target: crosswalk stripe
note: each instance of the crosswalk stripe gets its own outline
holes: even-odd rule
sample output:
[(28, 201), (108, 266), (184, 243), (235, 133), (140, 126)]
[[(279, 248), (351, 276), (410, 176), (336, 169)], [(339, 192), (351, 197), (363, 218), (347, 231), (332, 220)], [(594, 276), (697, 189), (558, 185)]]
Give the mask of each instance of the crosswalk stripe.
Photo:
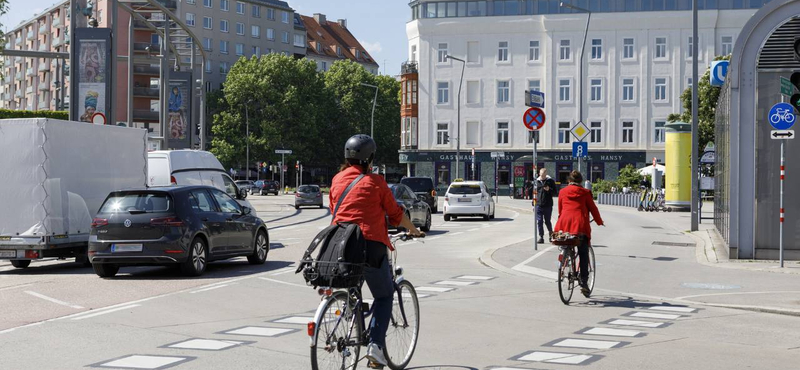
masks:
[(673, 320), (677, 319), (681, 317), (681, 315), (671, 314), (654, 313), (648, 312), (633, 312), (622, 316), (627, 316), (641, 318), (660, 319)]
[(449, 292), (454, 290), (457, 288), (451, 287), (429, 287), (423, 286), (421, 287), (415, 287), (415, 290), (419, 292), (431, 292), (440, 293)]
[(675, 306), (653, 306), (648, 308), (650, 310), (670, 312), (691, 313), (693, 313), (697, 312), (697, 309), (689, 307)]
[(660, 328), (669, 325), (668, 323), (660, 322), (654, 322), (634, 320), (618, 319), (613, 319), (600, 323), (602, 324), (624, 326), (640, 327), (653, 328)]
[(469, 281), (463, 281), (447, 280), (443, 280), (445, 281), (441, 281), (433, 283), (435, 285), (443, 285), (462, 286), (466, 286), (478, 284), (477, 282)]
[(603, 357), (598, 355), (586, 355), (569, 353), (565, 353), (541, 351), (531, 351), (511, 359), (515, 361), (537, 362), (546, 363), (578, 365), (585, 365), (590, 362), (595, 361)]
[(639, 331), (631, 330), (617, 329), (609, 328), (594, 327), (590, 328), (587, 328), (576, 333), (577, 334), (591, 335), (606, 336), (629, 337), (637, 337), (644, 336), (645, 333)]
[(592, 340), (569, 338), (558, 340), (549, 344), (550, 346), (559, 347), (590, 349), (608, 349), (621, 347), (628, 344), (627, 342), (596, 340)]
[(454, 277), (454, 279), (477, 280), (484, 281), (495, 279), (495, 277), (488, 276), (468, 275), (463, 275), (461, 276)]

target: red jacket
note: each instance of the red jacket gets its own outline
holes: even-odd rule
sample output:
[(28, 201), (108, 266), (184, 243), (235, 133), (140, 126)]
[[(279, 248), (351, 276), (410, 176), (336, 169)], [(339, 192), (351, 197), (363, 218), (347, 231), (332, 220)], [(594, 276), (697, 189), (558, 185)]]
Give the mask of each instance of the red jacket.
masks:
[[(397, 203), (392, 193), (383, 177), (373, 174), (367, 174), (349, 193), (340, 207), (333, 222), (346, 222), (359, 224), (365, 239), (382, 243), (391, 248), (391, 244), (388, 234), (388, 228), (386, 224), (386, 215), (392, 225), (399, 225), (404, 214), (404, 210)], [(354, 179), (361, 174), (359, 167), (352, 166), (337, 174), (333, 179), (329, 197), (329, 206), (332, 214), (341, 195)]]
[(555, 227), (555, 231), (561, 231), (576, 235), (582, 234), (591, 239), (591, 231), (589, 215), (590, 212), (598, 226), (603, 225), (603, 221), (598, 209), (593, 200), (591, 191), (577, 185), (569, 185), (560, 191), (558, 197), (558, 208), (559, 216)]

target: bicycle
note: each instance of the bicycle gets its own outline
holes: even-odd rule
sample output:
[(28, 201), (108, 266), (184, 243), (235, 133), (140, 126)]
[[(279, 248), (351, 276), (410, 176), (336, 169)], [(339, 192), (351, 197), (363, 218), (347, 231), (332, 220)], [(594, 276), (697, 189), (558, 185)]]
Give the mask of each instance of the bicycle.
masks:
[[(551, 244), (558, 245), (561, 252), (558, 257), (559, 262), (558, 277), (558, 288), (561, 301), (568, 306), (575, 288), (579, 284), (580, 278), (580, 272), (577, 248), (581, 242), (581, 237), (567, 233), (559, 233), (551, 235)], [(596, 270), (594, 249), (589, 244), (588, 248), (589, 262), (589, 274), (587, 282), (588, 290), (584, 297), (590, 297), (594, 287)]]
[[(374, 307), (363, 301), (362, 288), (365, 281), (363, 275), (364, 264), (360, 264), (360, 273), (356, 273), (353, 286), (346, 289), (334, 289), (327, 287), (319, 287), (318, 292), (322, 298), (314, 317), (314, 321), (308, 323), (308, 334), (311, 338), (310, 350), (312, 369), (355, 369), (359, 361), (367, 356), (360, 357), (361, 346), (367, 346), (370, 341), (370, 334), (366, 327), (366, 318), (372, 315)], [(393, 370), (402, 370), (408, 365), (414, 353), (419, 333), (419, 303), (415, 288), (409, 281), (403, 278), (403, 269), (395, 266), (397, 259), (396, 247), (390, 255), (389, 261), (393, 276), (395, 295), (389, 327), (386, 336), (386, 344), (383, 349), (387, 364)], [(413, 239), (410, 235), (404, 234), (393, 238), (392, 245), (396, 245), (397, 241), (405, 241)], [(376, 366), (370, 363), (368, 367), (380, 369), (384, 366)]]

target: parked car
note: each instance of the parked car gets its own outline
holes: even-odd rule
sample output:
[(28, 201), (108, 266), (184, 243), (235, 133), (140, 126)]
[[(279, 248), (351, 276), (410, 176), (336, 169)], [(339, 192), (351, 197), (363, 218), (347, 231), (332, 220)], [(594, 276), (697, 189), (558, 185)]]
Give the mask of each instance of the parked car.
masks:
[(417, 196), (421, 196), (424, 201), (429, 205), (432, 210), (432, 213), (438, 213), (438, 195), (436, 191), (433, 179), (426, 177), (406, 177), (400, 180), (400, 183), (409, 187)]
[(205, 272), (208, 262), (246, 255), (250, 264), (264, 264), (269, 250), (269, 239), (267, 227), (251, 208), (241, 205), (233, 198), (217, 188), (206, 186), (176, 186), (111, 192), (92, 221), (89, 245), (89, 257), (96, 274), (101, 277), (114, 277), (122, 266), (147, 265), (178, 265), (186, 275), (198, 276)]
[[(415, 226), (419, 227), (423, 231), (428, 232), (430, 229), (432, 221), (431, 214), (431, 210), (429, 205), (421, 199), (415, 195), (413, 191), (408, 186), (401, 184), (390, 184), (389, 186), (398, 204), (405, 209), (406, 214)], [(395, 225), (391, 225), (394, 229), (398, 229)]]
[(266, 181), (262, 180), (257, 180), (259, 181), (254, 182), (253, 186), (250, 189), (250, 193), (251, 195), (260, 194), (261, 190), (264, 186)]
[(319, 208), (323, 208), (323, 199), (322, 192), (319, 186), (315, 185), (301, 185), (297, 190), (295, 197), (295, 209), (298, 209), (302, 206), (318, 206)]
[(249, 193), (251, 189), (255, 186), (255, 182), (251, 180), (237, 180), (239, 181), (235, 181), (235, 183), (239, 189), (239, 190), (244, 192)]
[(495, 206), (493, 198), (493, 194), (489, 192), (483, 181), (468, 181), (466, 182), (455, 182), (450, 185), (445, 195), (444, 208), (444, 220), (449, 221), (460, 216), (481, 216), (485, 220), (494, 219), (495, 215)]
[(263, 195), (268, 194), (279, 195), (280, 188), (280, 184), (278, 181), (274, 181), (268, 180), (269, 181), (264, 181), (264, 185), (261, 189), (261, 190), (260, 194)]

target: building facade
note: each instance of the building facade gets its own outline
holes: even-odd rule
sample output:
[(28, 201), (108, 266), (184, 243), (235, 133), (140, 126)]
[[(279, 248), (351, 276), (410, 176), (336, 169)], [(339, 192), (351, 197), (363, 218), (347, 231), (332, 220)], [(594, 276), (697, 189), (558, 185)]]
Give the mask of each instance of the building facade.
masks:
[(377, 75), (379, 71), (379, 66), (357, 39), (352, 34), (347, 27), (347, 20), (341, 18), (335, 22), (328, 21), (325, 15), (317, 13), (312, 17), (300, 15), (307, 32), (307, 57), (315, 62), (319, 71), (327, 71), (335, 61), (349, 59), (362, 65), (371, 73)]
[[(620, 168), (630, 164), (640, 168), (654, 159), (664, 162), (666, 116), (683, 111), (680, 94), (691, 85), (691, 48), (692, 20), (689, 1), (576, 1), (575, 5), (587, 7), (593, 12), (585, 45), (584, 78), (581, 84), (579, 64), (587, 15), (559, 6), (557, 1), (524, 0), (496, 1), (415, 1), (411, 3), (412, 19), (407, 25), (409, 60), (417, 65), (418, 86), (403, 86), (418, 103), (418, 117), (403, 118), (401, 131), (403, 135), (400, 161), (407, 164), (409, 175), (432, 176), (441, 188), (456, 177), (481, 179), (505, 193), (511, 183), (517, 186), (533, 176), (531, 155), (534, 136), (523, 125), (526, 89), (545, 92), (546, 124), (538, 134), (538, 168), (545, 167), (557, 181), (563, 183), (569, 171), (578, 168), (577, 158), (572, 157), (573, 138), (569, 131), (581, 120), (588, 126), (589, 157), (582, 170), (589, 179), (615, 179)], [(730, 54), (741, 28), (763, 2), (723, 1), (701, 1), (698, 57), (703, 71), (716, 56)], [(460, 168), (456, 168), (456, 149), (460, 138)], [(503, 152), (499, 159), (491, 157), (491, 152)], [(448, 55), (463, 59), (465, 63), (450, 59)], [(583, 117), (579, 117), (579, 104), (583, 104)], [(472, 171), (473, 147), (476, 165)]]

